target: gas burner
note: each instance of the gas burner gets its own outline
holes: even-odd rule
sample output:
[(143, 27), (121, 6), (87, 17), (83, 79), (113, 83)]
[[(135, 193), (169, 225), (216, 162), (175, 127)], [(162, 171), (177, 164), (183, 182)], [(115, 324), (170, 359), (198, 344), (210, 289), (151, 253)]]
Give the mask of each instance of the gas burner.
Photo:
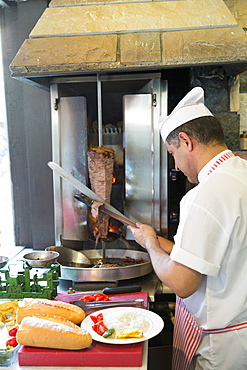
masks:
[(119, 237), (118, 233), (113, 232), (109, 232), (106, 238), (102, 238), (96, 239), (98, 238), (93, 235), (92, 234), (89, 238), (90, 241), (95, 241), (96, 244), (97, 242), (97, 244), (101, 242), (108, 243), (112, 242), (118, 239), (119, 239), (120, 235)]

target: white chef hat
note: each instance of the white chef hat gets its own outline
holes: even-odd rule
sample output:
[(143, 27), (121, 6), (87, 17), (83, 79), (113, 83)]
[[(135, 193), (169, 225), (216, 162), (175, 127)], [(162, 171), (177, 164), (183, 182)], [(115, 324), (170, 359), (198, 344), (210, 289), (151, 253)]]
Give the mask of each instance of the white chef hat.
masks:
[(160, 133), (164, 142), (165, 142), (168, 135), (176, 128), (187, 122), (199, 117), (206, 116), (213, 116), (213, 115), (204, 104), (204, 90), (200, 87), (195, 87), (182, 99), (174, 109), (168, 116), (165, 114), (161, 115), (158, 122), (159, 124)]

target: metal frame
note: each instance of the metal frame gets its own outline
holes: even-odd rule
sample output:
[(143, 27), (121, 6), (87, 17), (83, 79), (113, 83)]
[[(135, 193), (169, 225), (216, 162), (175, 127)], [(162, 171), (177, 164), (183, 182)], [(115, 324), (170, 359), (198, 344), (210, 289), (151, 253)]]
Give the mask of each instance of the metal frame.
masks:
[[(157, 124), (160, 114), (167, 111), (167, 81), (161, 81), (161, 73), (149, 73), (137, 74), (133, 74), (105, 75), (104, 74), (91, 76), (67, 77), (59, 77), (51, 80), (50, 90), (52, 113), (52, 149), (53, 161), (62, 166), (61, 129), (61, 121), (59, 105), (61, 102), (59, 84), (64, 84), (90, 82), (97, 84), (97, 92), (98, 104), (101, 104), (101, 82), (108, 82), (129, 81), (142, 80), (151, 80), (138, 94), (150, 94), (149, 98), (151, 109), (149, 127), (150, 132), (149, 145), (150, 155), (151, 161), (148, 167), (151, 182), (150, 189), (150, 216), (145, 220), (135, 220), (149, 223), (155, 228), (158, 233), (163, 232), (163, 234), (167, 232), (167, 166), (167, 158), (163, 143), (160, 138), (159, 129)], [(64, 225), (63, 224), (63, 186), (60, 178), (53, 173), (54, 189), (55, 235), (56, 245), (61, 245)], [(125, 208), (126, 216), (131, 212), (129, 217), (133, 216), (133, 212)], [(134, 135), (130, 135), (134, 141), (129, 145), (139, 145), (134, 139)], [(131, 235), (127, 235), (127, 238), (132, 239)], [(71, 168), (73, 167), (73, 163), (71, 163)]]

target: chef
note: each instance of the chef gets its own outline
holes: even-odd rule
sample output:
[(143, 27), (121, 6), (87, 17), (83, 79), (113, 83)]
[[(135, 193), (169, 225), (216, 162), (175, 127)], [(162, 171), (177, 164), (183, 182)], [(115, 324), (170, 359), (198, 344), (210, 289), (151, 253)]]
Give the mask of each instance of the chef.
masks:
[(180, 205), (180, 220), (174, 239), (174, 243), (157, 235), (152, 227), (139, 223), (134, 227), (128, 226), (137, 242), (148, 251), (155, 271), (159, 278), (176, 293), (176, 305), (173, 350), (173, 370), (201, 369), (206, 370), (240, 370), (247, 369), (247, 227), (247, 162), (234, 154), (226, 146), (220, 124), (204, 104), (204, 90), (197, 86), (187, 94), (169, 115), (160, 117), (160, 133), (168, 151), (174, 158), (176, 169), (182, 171), (190, 182), (196, 185), (182, 198)]

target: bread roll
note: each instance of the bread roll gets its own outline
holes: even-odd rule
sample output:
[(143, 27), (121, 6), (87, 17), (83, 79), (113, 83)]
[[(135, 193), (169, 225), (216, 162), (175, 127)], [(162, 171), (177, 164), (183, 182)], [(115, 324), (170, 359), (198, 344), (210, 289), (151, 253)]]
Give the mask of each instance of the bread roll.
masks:
[(50, 315), (40, 314), (36, 314), (31, 317), (35, 317), (41, 319), (42, 319), (59, 323), (70, 327), (76, 329), (78, 328), (78, 326), (72, 322), (62, 317), (58, 316)]
[(58, 321), (62, 321), (63, 323), (55, 321), (54, 316), (53, 321), (46, 319), (35, 316), (29, 316), (22, 319), (21, 323), (17, 332), (16, 339), (19, 344), (27, 346), (48, 348), (52, 349), (75, 350), (80, 350), (90, 346), (92, 343), (92, 337), (87, 331), (62, 318), (58, 318)]
[(60, 301), (56, 301), (45, 299), (38, 299), (26, 298), (21, 302), (19, 303), (19, 307), (17, 308), (16, 317), (17, 323), (20, 324), (23, 318), (27, 316), (32, 316), (35, 314), (41, 314), (58, 316), (63, 317), (72, 322), (76, 324), (80, 324), (83, 320), (85, 318), (85, 314), (84, 310), (77, 306), (72, 304)]

